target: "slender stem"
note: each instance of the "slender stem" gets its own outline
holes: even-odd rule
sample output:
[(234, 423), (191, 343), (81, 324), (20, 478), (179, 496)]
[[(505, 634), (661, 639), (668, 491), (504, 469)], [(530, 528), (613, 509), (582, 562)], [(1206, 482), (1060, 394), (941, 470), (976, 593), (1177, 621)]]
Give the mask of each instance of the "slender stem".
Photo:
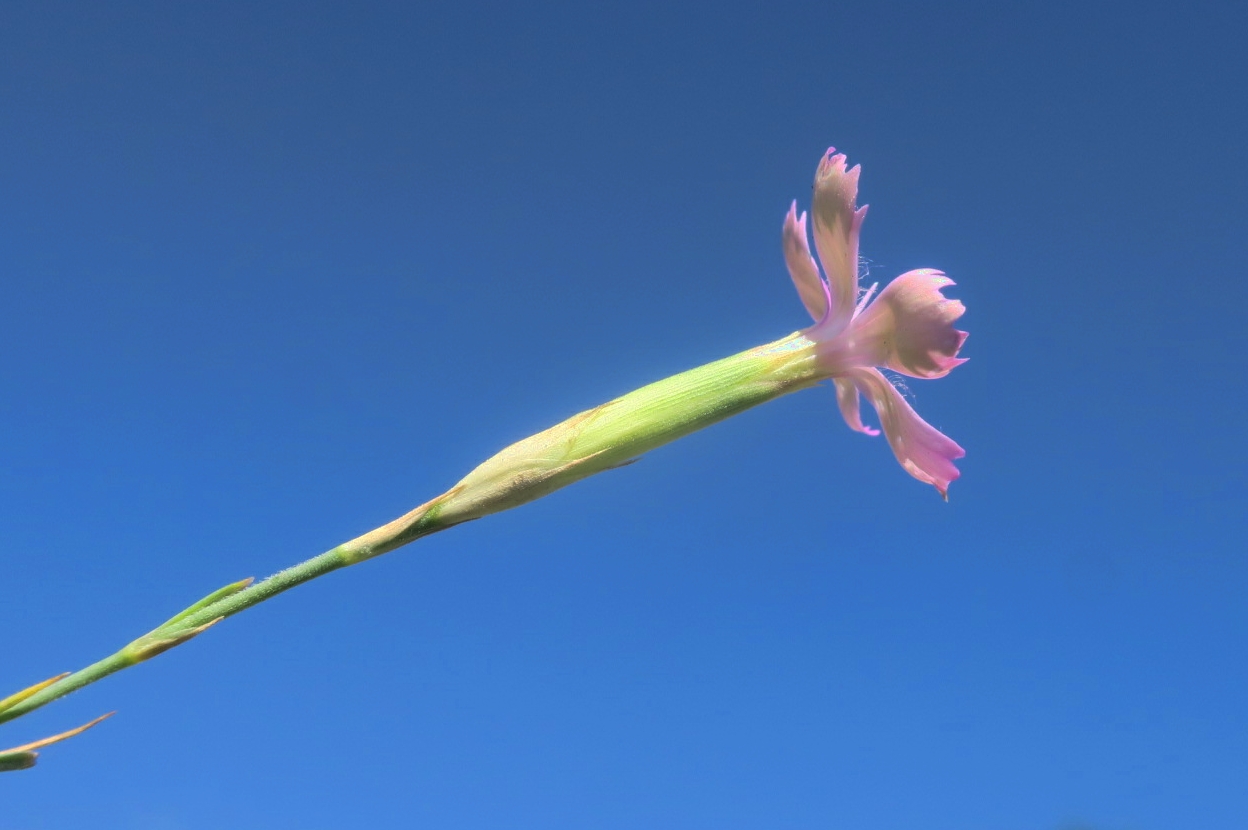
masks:
[(440, 499), (435, 499), (372, 531), (202, 607), (176, 616), (169, 622), (107, 657), (65, 677), (16, 704), (0, 712), (0, 724), (12, 720), (114, 673), (137, 664), (192, 637), (211, 624), (238, 613), (299, 585), (339, 569), (388, 552), (417, 539), (451, 526), (437, 520), (437, 508)]
[(20, 701), (0, 709), (0, 723), (7, 722), (118, 671), (137, 664), (195, 637), (209, 626), (312, 579), (390, 551), (431, 533), (539, 498), (587, 476), (630, 462), (649, 450), (779, 396), (817, 383), (822, 377), (812, 342), (798, 332), (782, 339), (682, 373), (648, 385), (507, 447), (474, 469), (451, 490), (387, 524), (252, 585), (248, 580), (223, 587), (109, 657), (33, 691), (23, 690)]

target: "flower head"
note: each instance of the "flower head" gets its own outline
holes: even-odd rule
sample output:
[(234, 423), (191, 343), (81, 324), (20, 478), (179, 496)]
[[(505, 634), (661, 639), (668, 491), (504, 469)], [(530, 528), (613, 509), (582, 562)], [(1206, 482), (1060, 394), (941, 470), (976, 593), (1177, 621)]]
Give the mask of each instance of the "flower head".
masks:
[(965, 360), (956, 356), (968, 334), (952, 327), (965, 310), (962, 302), (943, 297), (942, 290), (954, 283), (940, 271), (925, 268), (908, 272), (895, 279), (872, 301), (874, 285), (859, 298), (858, 271), (858, 236), (868, 208), (855, 205), (860, 167), (846, 168), (846, 158), (830, 147), (817, 169), (811, 213), (814, 242), (824, 272), (822, 277), (808, 246), (806, 213), (798, 215), (795, 202), (785, 219), (782, 240), (786, 262), (799, 296), (816, 323), (801, 334), (813, 343), (821, 372), (833, 380), (842, 414), (850, 428), (872, 436), (880, 433), (860, 421), (859, 398), (863, 394), (877, 411), (885, 435), (903, 468), (918, 480), (931, 484), (946, 498), (948, 485), (960, 475), (953, 462), (966, 454), (960, 446), (921, 419), (879, 369), (883, 368), (916, 378), (941, 378)]
[(867, 209), (856, 206), (858, 167), (846, 169), (845, 157), (828, 150), (817, 171), (812, 208), (813, 235), (824, 277), (808, 246), (806, 216), (791, 206), (783, 228), (784, 255), (798, 293), (816, 324), (781, 339), (652, 383), (508, 446), (475, 468), (448, 492), (382, 529), (383, 544), (364, 536), (357, 559), (378, 554), (419, 535), (523, 504), (591, 475), (627, 464), (653, 449), (764, 402), (833, 379), (841, 412), (851, 428), (872, 436), (880, 433), (860, 421), (860, 396), (865, 396), (876, 409), (885, 435), (902, 466), (917, 479), (935, 486), (943, 496), (959, 472), (952, 462), (965, 454), (958, 445), (921, 419), (879, 369), (883, 368), (918, 378), (940, 378), (964, 361), (956, 356), (967, 334), (952, 327), (965, 308), (940, 292), (953, 282), (936, 270), (916, 270), (898, 277), (871, 302), (875, 286), (858, 297), (858, 237)]

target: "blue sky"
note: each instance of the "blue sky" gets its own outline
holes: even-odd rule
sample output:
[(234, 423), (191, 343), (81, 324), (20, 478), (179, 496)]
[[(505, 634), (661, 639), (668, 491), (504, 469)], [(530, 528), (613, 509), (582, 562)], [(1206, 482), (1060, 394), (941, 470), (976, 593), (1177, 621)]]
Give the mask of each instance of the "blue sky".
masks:
[(937, 266), (957, 280), (970, 362), (941, 381), (909, 383), (917, 411), (968, 449), (948, 504), (899, 469), (885, 443), (846, 430), (828, 388), (783, 398), (524, 508), (469, 524), (282, 596), (161, 657), (2, 727), (9, 746), (118, 710), (111, 722), (44, 754), (34, 771), (0, 777), (0, 828), (769, 828), (1080, 829), (1241, 828), (1248, 822), (1248, 778), (1245, 356), (1248, 352), (1243, 9), (1230, 3), (670, 4), (12, 3), (0, 11), (0, 526), (6, 540), (1, 685), (11, 690), (105, 656), (216, 586), (283, 568), (384, 522), (439, 493), (499, 447), (645, 383), (806, 326), (780, 257), (780, 223), (791, 199), (807, 204), (815, 163), (830, 143), (863, 165), (864, 247), (873, 280)]

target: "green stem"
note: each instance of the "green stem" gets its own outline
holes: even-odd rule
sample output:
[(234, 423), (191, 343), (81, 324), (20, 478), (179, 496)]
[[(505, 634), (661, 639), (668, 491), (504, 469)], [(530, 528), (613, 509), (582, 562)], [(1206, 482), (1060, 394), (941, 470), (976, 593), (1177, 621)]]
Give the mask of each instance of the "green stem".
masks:
[(186, 641), (216, 623), (312, 579), (387, 552), (431, 533), (536, 499), (587, 476), (627, 463), (649, 450), (776, 397), (812, 385), (822, 378), (812, 343), (798, 332), (785, 338), (653, 383), (507, 447), (477, 467), (448, 492), (383, 526), (255, 584), (244, 581), (228, 585), (187, 608), (162, 625), (108, 657), (37, 690), (19, 693), (19, 700), (0, 711), (0, 723), (9, 721), (125, 668), (133, 666)]
[(63, 678), (16, 704), (0, 712), (0, 724), (12, 720), (114, 673), (137, 664), (192, 637), (211, 624), (238, 613), (299, 585), (336, 570), (368, 559), (450, 526), (437, 520), (438, 499), (434, 499), (399, 518), (360, 537), (207, 604), (197, 603), (165, 624), (113, 654)]

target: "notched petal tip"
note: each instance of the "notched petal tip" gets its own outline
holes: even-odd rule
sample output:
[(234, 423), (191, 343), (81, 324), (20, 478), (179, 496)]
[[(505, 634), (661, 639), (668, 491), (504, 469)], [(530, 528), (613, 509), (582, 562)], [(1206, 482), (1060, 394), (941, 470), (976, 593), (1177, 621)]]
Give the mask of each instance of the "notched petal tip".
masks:
[(843, 154), (835, 152), (835, 148), (830, 148), (821, 160), (816, 173), (815, 189), (831, 189), (852, 206), (856, 198), (861, 170), (861, 165), (847, 166), (847, 157)]
[(943, 377), (966, 360), (956, 356), (969, 334), (953, 328), (953, 323), (965, 313), (965, 307), (960, 300), (947, 298), (940, 292), (955, 283), (941, 272), (933, 269), (920, 269), (900, 275), (882, 291), (878, 298), (855, 319), (854, 325), (864, 342), (869, 342), (877, 365), (914, 377), (929, 379)]
[(824, 335), (833, 336), (842, 330), (852, 315), (857, 299), (858, 273), (858, 242), (861, 226), (867, 212), (856, 204), (860, 166), (847, 169), (845, 156), (830, 148), (821, 160), (816, 172), (811, 213), (813, 235), (820, 262), (828, 283), (832, 300)]
[(843, 176), (851, 179), (855, 185), (860, 174), (860, 164), (849, 168), (846, 154), (838, 152), (835, 147), (829, 147), (824, 154), (817, 169), (817, 176), (822, 179), (831, 176)]
[(949, 485), (961, 475), (953, 462), (965, 456), (965, 449), (923, 420), (885, 377), (876, 369), (858, 369), (849, 373), (849, 378), (876, 409), (888, 441), (899, 463), (911, 475), (920, 481), (932, 485), (946, 498)]

